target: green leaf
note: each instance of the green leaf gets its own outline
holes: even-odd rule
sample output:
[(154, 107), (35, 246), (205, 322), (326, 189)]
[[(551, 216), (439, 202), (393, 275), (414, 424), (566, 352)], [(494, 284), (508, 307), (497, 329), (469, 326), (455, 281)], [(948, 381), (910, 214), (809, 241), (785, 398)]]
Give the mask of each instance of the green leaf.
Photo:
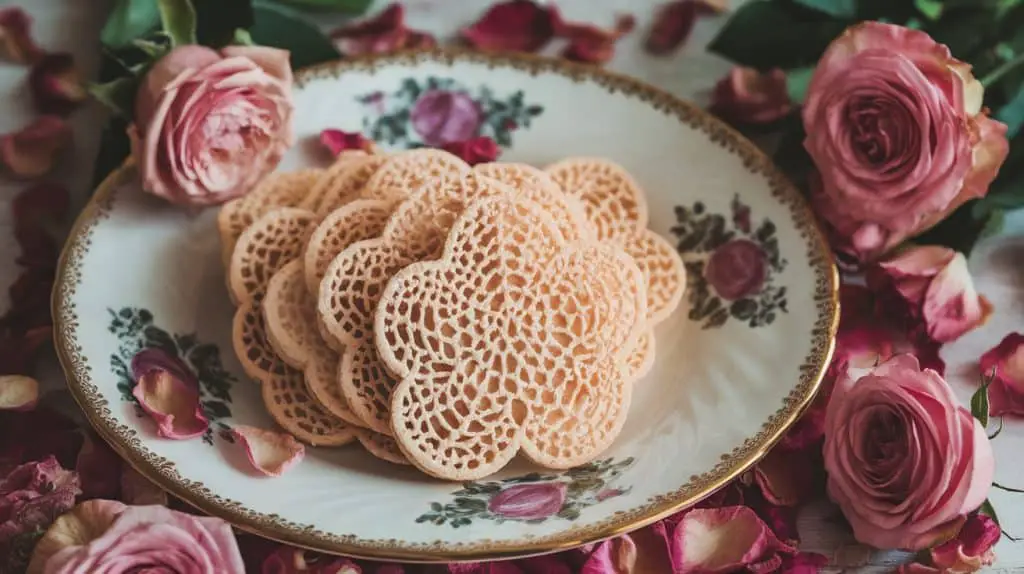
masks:
[(136, 38), (131, 41), (131, 45), (145, 54), (149, 58), (153, 60), (161, 59), (172, 47), (172, 43), (164, 43), (145, 38)]
[(786, 72), (786, 84), (787, 92), (791, 101), (797, 104), (802, 104), (806, 96), (807, 89), (815, 71), (815, 67), (805, 67)]
[(252, 38), (248, 30), (239, 28), (235, 31), (233, 43), (237, 45), (250, 46), (254, 45)]
[(299, 8), (314, 11), (327, 11), (340, 12), (355, 15), (364, 13), (374, 0), (278, 0), (279, 3), (292, 5)]
[(990, 501), (991, 500), (986, 499), (979, 508), (978, 511), (982, 514), (986, 515), (990, 518), (995, 522), (997, 526), (1000, 526), (1000, 522), (993, 506)]
[(944, 10), (944, 5), (942, 0), (914, 0), (915, 8), (925, 17), (930, 20), (935, 21), (939, 20)]
[(300, 68), (340, 58), (340, 54), (329, 39), (314, 25), (306, 20), (295, 11), (265, 0), (254, 0), (253, 4), (255, 23), (249, 31), (254, 42), (260, 45), (271, 46), (291, 51), (291, 63), (293, 68)]
[(857, 8), (856, 0), (794, 0), (796, 3), (837, 18), (854, 18), (856, 14)]
[(753, 1), (745, 4), (733, 15), (709, 46), (709, 50), (731, 60), (736, 64), (763, 69), (776, 68), (789, 69), (814, 65), (830, 42), (844, 30), (852, 21), (833, 19), (822, 13), (802, 7), (767, 1)]
[(160, 24), (160, 12), (156, 0), (117, 0), (101, 32), (101, 42), (109, 47), (118, 48), (127, 45), (134, 39), (144, 35)]
[(1022, 86), (1008, 103), (1000, 108), (995, 114), (995, 119), (999, 120), (1007, 125), (1007, 138), (1012, 139), (1019, 133), (1021, 128), (1024, 123), (1024, 86)]
[(992, 381), (992, 376), (985, 376), (981, 386), (970, 399), (971, 414), (981, 423), (982, 427), (987, 427), (989, 419), (989, 410), (988, 389)]
[(253, 26), (254, 18), (252, 0), (191, 0), (197, 14), (197, 38), (200, 44), (216, 48), (220, 48), (234, 42), (236, 30), (241, 29), (248, 30)]
[(133, 114), (135, 96), (138, 88), (138, 82), (136, 78), (130, 77), (123, 77), (101, 84), (91, 84), (88, 89), (89, 93), (99, 102), (119, 116), (126, 118), (131, 118)]
[(197, 43), (196, 32), (196, 12), (190, 0), (158, 0), (161, 21), (163, 29), (170, 37), (174, 46), (193, 44)]

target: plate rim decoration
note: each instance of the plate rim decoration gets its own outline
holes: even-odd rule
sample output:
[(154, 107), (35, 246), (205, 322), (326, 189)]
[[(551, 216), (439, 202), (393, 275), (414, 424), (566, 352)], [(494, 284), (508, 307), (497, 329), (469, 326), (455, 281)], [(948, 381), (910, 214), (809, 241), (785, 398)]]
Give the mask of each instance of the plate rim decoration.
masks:
[(130, 159), (104, 179), (75, 221), (61, 254), (51, 301), (54, 323), (54, 345), (70, 390), (92, 427), (132, 466), (163, 489), (208, 514), (222, 518), (239, 529), (299, 547), (362, 558), (419, 562), (475, 561), (528, 556), (564, 550), (633, 531), (690, 506), (727, 484), (762, 458), (812, 402), (826, 374), (832, 356), (839, 315), (839, 276), (831, 250), (814, 214), (802, 194), (757, 146), (698, 106), (640, 80), (600, 68), (537, 55), (484, 53), (460, 49), (442, 49), (369, 56), (325, 63), (295, 72), (295, 84), (299, 88), (316, 79), (335, 78), (349, 71), (374, 72), (389, 66), (428, 62), (451, 66), (457, 63), (484, 64), (490, 69), (509, 67), (534, 76), (551, 72), (578, 82), (593, 82), (607, 91), (635, 98), (703, 133), (714, 144), (739, 157), (747, 171), (765, 178), (775, 199), (791, 212), (799, 238), (809, 247), (806, 256), (814, 276), (813, 303), (816, 309), (811, 348), (799, 367), (800, 377), (778, 410), (761, 427), (757, 434), (747, 439), (704, 474), (692, 476), (674, 492), (649, 498), (628, 511), (621, 511), (592, 524), (572, 527), (553, 534), (500, 542), (486, 539), (459, 543), (441, 541), (414, 543), (393, 539), (367, 539), (321, 531), (316, 526), (294, 523), (278, 515), (255, 512), (179, 474), (173, 462), (148, 450), (136, 430), (118, 421), (94, 380), (76, 337), (79, 327), (75, 299), (94, 228), (111, 214), (113, 191), (135, 171)]

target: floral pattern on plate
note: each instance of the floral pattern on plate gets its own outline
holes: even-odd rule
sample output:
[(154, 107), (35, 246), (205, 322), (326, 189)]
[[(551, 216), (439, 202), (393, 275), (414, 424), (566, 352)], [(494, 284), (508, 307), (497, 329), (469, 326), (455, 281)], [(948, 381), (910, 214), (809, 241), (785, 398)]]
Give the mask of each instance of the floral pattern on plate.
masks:
[(537, 524), (556, 518), (572, 521), (577, 519), (583, 509), (606, 500), (628, 493), (630, 488), (617, 485), (615, 480), (636, 461), (631, 457), (618, 462), (608, 458), (572, 469), (560, 474), (534, 473), (498, 481), (476, 481), (463, 483), (463, 488), (452, 493), (454, 501), (444, 504), (432, 502), (430, 511), (416, 518), (416, 523), (447, 524), (455, 528), (470, 525), (474, 519), (489, 520), (497, 522), (515, 521)]
[(189, 383), (198, 386), (204, 413), (212, 425), (202, 438), (205, 443), (212, 445), (214, 429), (223, 440), (233, 442), (229, 426), (222, 421), (231, 417), (231, 389), (237, 378), (223, 367), (218, 346), (200, 342), (195, 333), (172, 334), (154, 324), (154, 315), (146, 309), (124, 307), (119, 310), (109, 309), (110, 319), (108, 329), (118, 340), (118, 349), (110, 358), (111, 368), (118, 378), (117, 387), (123, 400), (134, 403), (138, 415), (142, 417), (142, 411), (132, 393), (136, 380), (146, 370), (157, 367), (169, 370)]
[(740, 200), (738, 195), (732, 199), (730, 217), (708, 211), (704, 203), (697, 201), (692, 207), (676, 206), (675, 211), (677, 223), (671, 230), (678, 240), (677, 249), (684, 254), (684, 261), (691, 284), (688, 290), (690, 320), (701, 322), (704, 329), (721, 327), (731, 318), (745, 323), (752, 328), (771, 325), (779, 313), (788, 313), (787, 288), (775, 284), (775, 277), (784, 271), (788, 263), (780, 254), (776, 225), (767, 218), (754, 227), (751, 208)]
[(506, 96), (499, 96), (486, 85), (472, 90), (452, 79), (430, 76), (423, 80), (406, 78), (395, 92), (374, 91), (358, 97), (358, 101), (369, 109), (370, 115), (363, 120), (363, 132), (375, 141), (406, 148), (438, 147), (480, 136), (488, 136), (502, 147), (512, 146), (512, 133), (516, 130), (530, 127), (531, 120), (544, 113), (544, 106), (526, 103), (524, 92), (520, 89)]

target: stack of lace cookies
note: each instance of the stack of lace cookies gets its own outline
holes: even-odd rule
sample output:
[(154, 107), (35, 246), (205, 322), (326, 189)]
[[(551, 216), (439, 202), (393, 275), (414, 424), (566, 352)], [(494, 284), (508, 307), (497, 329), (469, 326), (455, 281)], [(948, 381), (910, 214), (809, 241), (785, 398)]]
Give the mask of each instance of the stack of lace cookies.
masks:
[(624, 169), (604, 159), (571, 158), (540, 169), (510, 162), (471, 166), (444, 151), (424, 149), (390, 155), (345, 152), (329, 169), (274, 173), (249, 195), (225, 205), (218, 216), (230, 291), (237, 308), (233, 328), (235, 350), (246, 373), (260, 382), (265, 407), (277, 423), (300, 440), (316, 446), (336, 446), (357, 441), (373, 455), (396, 464), (410, 464), (439, 479), (474, 480), (498, 471), (519, 453), (545, 468), (562, 469), (590, 462), (610, 446), (624, 425), (633, 385), (651, 369), (655, 354), (654, 327), (675, 311), (685, 287), (685, 270), (674, 246), (648, 229), (644, 192)]

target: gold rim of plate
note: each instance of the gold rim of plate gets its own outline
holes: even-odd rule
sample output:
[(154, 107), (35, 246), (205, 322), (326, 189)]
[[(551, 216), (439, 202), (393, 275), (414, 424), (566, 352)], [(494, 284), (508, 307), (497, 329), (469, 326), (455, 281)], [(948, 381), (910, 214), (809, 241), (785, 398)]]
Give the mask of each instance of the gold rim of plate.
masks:
[(118, 422), (98, 388), (76, 337), (78, 318), (73, 299), (82, 278), (83, 259), (90, 247), (93, 230), (111, 212), (113, 191), (135, 170), (129, 161), (105, 178), (76, 220), (60, 259), (51, 305), (55, 322), (55, 347), (71, 391), (91, 425), (125, 459), (143, 475), (182, 500), (247, 532), (313, 550), (370, 559), (421, 562), (446, 562), (512, 558), (564, 550), (636, 530), (690, 506), (733, 480), (763, 457), (811, 403), (823, 379), (832, 355), (839, 314), (839, 279), (833, 256), (814, 216), (798, 189), (775, 167), (767, 155), (739, 133), (695, 105), (636, 79), (595, 67), (535, 55), (482, 53), (459, 49), (441, 49), (356, 58), (317, 65), (297, 72), (295, 82), (299, 86), (322, 77), (335, 78), (349, 71), (371, 72), (396, 64), (407, 65), (428, 62), (450, 65), (462, 62), (486, 65), (491, 68), (508, 67), (534, 75), (553, 72), (579, 82), (592, 82), (610, 92), (637, 99), (707, 135), (713, 143), (740, 157), (747, 171), (767, 177), (774, 197), (789, 209), (808, 250), (806, 255), (815, 274), (814, 303), (818, 314), (812, 331), (813, 347), (800, 366), (801, 377), (778, 411), (764, 424), (759, 432), (721, 459), (715, 467), (701, 475), (694, 475), (674, 492), (649, 498), (636, 508), (619, 512), (597, 523), (572, 528), (550, 535), (500, 542), (489, 540), (461, 543), (442, 542), (411, 543), (395, 539), (368, 539), (322, 531), (311, 525), (297, 524), (278, 516), (255, 512), (180, 475), (172, 462), (146, 449), (137, 430)]

